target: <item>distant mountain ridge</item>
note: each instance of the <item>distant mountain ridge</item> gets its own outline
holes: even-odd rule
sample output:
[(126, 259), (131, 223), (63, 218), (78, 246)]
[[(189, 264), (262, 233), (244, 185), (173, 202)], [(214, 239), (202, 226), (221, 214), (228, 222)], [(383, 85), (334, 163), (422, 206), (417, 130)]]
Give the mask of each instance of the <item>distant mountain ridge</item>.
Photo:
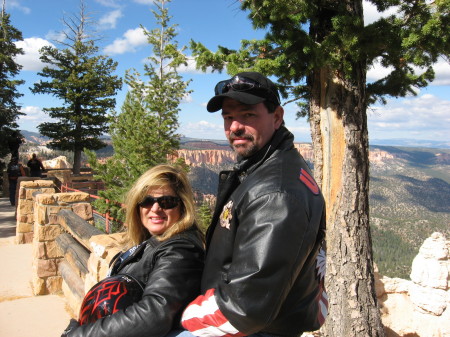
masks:
[[(389, 146), (412, 147), (439, 148), (446, 149), (450, 149), (450, 139), (441, 141), (409, 139), (391, 139), (385, 140), (375, 139), (370, 141), (371, 146)], [(194, 146), (198, 149), (205, 148), (207, 146), (228, 146), (228, 142), (224, 140), (202, 139), (187, 137), (181, 137), (181, 145), (186, 144), (186, 146)], [(27, 141), (42, 145), (48, 142), (49, 138), (43, 136), (36, 132), (21, 130), (21, 132)], [(110, 136), (104, 136), (104, 142), (110, 143)], [(206, 148), (211, 149), (211, 147)]]

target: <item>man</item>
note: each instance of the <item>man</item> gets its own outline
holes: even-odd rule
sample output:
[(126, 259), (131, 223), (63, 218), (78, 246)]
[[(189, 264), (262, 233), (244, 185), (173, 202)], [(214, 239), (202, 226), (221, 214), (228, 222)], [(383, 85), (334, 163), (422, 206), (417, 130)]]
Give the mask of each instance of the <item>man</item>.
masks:
[(7, 166), (7, 170), (9, 187), (9, 197), (11, 206), (15, 206), (16, 196), (16, 191), (17, 187), (18, 179), (21, 176), (26, 176), (25, 171), (22, 165), (19, 161), (17, 157), (12, 157), (10, 161)]
[(215, 96), (208, 102), (207, 111), (214, 112), (222, 109), (226, 137), (239, 159), (233, 171), (221, 172), (216, 207), (206, 238), (207, 253), (202, 282), (202, 295), (190, 304), (183, 313), (182, 326), (196, 336), (297, 336), (304, 332), (318, 329), (324, 322), (327, 312), (327, 297), (323, 285), (325, 270), (325, 254), (323, 249), (325, 236), (325, 207), (323, 197), (306, 163), (293, 145), (293, 136), (284, 126), (283, 117), (284, 113), (276, 86), (267, 78), (257, 72), (242, 72), (228, 80), (219, 82), (215, 88)]
[(30, 176), (33, 177), (42, 177), (42, 171), (45, 170), (45, 169), (41, 161), (38, 159), (36, 154), (34, 153), (33, 152), (32, 157), (27, 163), (27, 165), (30, 169)]

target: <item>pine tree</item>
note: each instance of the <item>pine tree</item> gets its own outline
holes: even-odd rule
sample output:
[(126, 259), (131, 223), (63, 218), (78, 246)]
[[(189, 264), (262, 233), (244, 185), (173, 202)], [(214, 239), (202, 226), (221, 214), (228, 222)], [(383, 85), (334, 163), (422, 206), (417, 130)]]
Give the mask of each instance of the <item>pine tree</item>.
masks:
[[(23, 50), (16, 46), (14, 42), (22, 40), (22, 33), (10, 24), (10, 15), (5, 12), (3, 4), (1, 16), (0, 37), (0, 158), (3, 158), (10, 152), (8, 144), (12, 137), (16, 134), (21, 137), (16, 121), (19, 116), (24, 114), (20, 111), (20, 107), (17, 103), (17, 99), (24, 95), (19, 93), (17, 87), (25, 82), (14, 78), (19, 74), (22, 67), (15, 60), (15, 56), (23, 54)], [(4, 167), (4, 163), (0, 161), (0, 169)]]
[(205, 234), (207, 230), (211, 223), (212, 217), (212, 211), (210, 205), (205, 201), (203, 201), (198, 208), (197, 213), (198, 211), (198, 216), (199, 226)]
[[(230, 75), (245, 70), (254, 70), (277, 77), (284, 97), (299, 104), (299, 115), (309, 115), (315, 157), (314, 164), (315, 176), (327, 201), (327, 289), (330, 296), (330, 313), (323, 332), (328, 336), (384, 336), (374, 285), (374, 273), (368, 202), (369, 178), (367, 107), (377, 100), (384, 102), (384, 96), (402, 96), (415, 93), (414, 89), (426, 86), (434, 77), (433, 65), (440, 55), (449, 58), (450, 46), (448, 29), (450, 2), (446, 0), (427, 1), (423, 0), (370, 0), (381, 11), (398, 5), (399, 14), (364, 26), (362, 0), (283, 1), (241, 0), (241, 8), (247, 10), (255, 28), (268, 30), (264, 40), (243, 41), (239, 51), (220, 46), (216, 53), (211, 52), (200, 43), (193, 42), (191, 46), (203, 71), (210, 66), (220, 71), (225, 68)], [(374, 83), (366, 83), (366, 71), (377, 62), (393, 70), (384, 78)], [(422, 68), (418, 73), (414, 67)]]
[(33, 93), (50, 94), (60, 99), (63, 105), (42, 109), (58, 122), (47, 122), (40, 124), (38, 128), (41, 134), (53, 140), (48, 144), (51, 148), (70, 151), (74, 153), (73, 172), (79, 174), (81, 165), (81, 155), (84, 148), (96, 150), (107, 145), (99, 138), (108, 130), (108, 112), (115, 107), (115, 94), (121, 87), (121, 79), (112, 74), (117, 66), (117, 62), (103, 55), (98, 55), (98, 49), (93, 38), (88, 35), (87, 28), (90, 22), (87, 16), (83, 2), (81, 2), (80, 14), (71, 20), (64, 22), (70, 33), (66, 35), (68, 42), (60, 42), (66, 49), (58, 49), (52, 46), (46, 46), (41, 49), (41, 61), (49, 65), (37, 74), (50, 80), (37, 82), (31, 90)]
[[(140, 74), (134, 70), (127, 71), (125, 82), (130, 88), (122, 107), (120, 114), (114, 114), (110, 127), (110, 133), (115, 154), (104, 164), (99, 163), (93, 153), (88, 154), (90, 163), (96, 172), (96, 176), (105, 183), (106, 190), (100, 192), (101, 197), (118, 202), (123, 202), (124, 195), (131, 185), (138, 177), (152, 166), (167, 162), (169, 157), (173, 156), (179, 147), (179, 135), (177, 135), (179, 105), (184, 96), (190, 92), (187, 88), (189, 81), (185, 83), (177, 72), (177, 67), (187, 62), (183, 52), (184, 48), (179, 50), (176, 41), (176, 25), (169, 25), (171, 19), (165, 6), (170, 0), (161, 0), (155, 2), (158, 11), (152, 11), (159, 28), (148, 31), (142, 26), (152, 48), (153, 55), (148, 58), (149, 62), (144, 65), (145, 74), (149, 81), (143, 81)], [(114, 214), (121, 216), (116, 206), (100, 201), (95, 204), (102, 211), (108, 210)]]

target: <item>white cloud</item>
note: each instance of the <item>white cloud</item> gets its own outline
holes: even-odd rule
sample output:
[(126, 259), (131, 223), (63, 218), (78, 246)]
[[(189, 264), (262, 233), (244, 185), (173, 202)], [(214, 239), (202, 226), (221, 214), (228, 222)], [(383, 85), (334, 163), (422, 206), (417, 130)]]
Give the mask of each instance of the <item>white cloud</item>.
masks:
[(6, 8), (10, 9), (17, 9), (21, 11), (26, 14), (30, 14), (31, 13), (31, 9), (20, 4), (20, 1), (16, 0), (8, 0), (6, 3)]
[(376, 21), (382, 17), (387, 17), (391, 15), (393, 15), (397, 13), (397, 8), (396, 6), (388, 8), (386, 11), (382, 12), (378, 12), (376, 6), (367, 0), (363, 1), (364, 20), (364, 24), (367, 25), (372, 23)]
[(188, 93), (186, 94), (185, 94), (182, 100), (182, 103), (192, 103), (193, 101), (192, 95)]
[(434, 69), (436, 74), (435, 79), (431, 84), (432, 85), (450, 85), (450, 63), (442, 59), (440, 59), (436, 65), (435, 64)]
[(139, 4), (148, 5), (152, 5), (154, 4), (154, 0), (134, 0), (132, 1)]
[(96, 0), (96, 2), (106, 7), (115, 8), (119, 8), (121, 5), (118, 3), (121, 1), (113, 0)]
[(50, 40), (60, 42), (64, 41), (66, 38), (66, 34), (62, 31), (55, 31), (51, 30), (46, 34), (45, 38), (48, 40)]
[(434, 140), (442, 140), (449, 139), (450, 129), (450, 101), (442, 99), (430, 94), (425, 94), (417, 97), (402, 99), (393, 99), (388, 101), (387, 105), (374, 107), (368, 110), (368, 121), (370, 132), (370, 138), (386, 139), (393, 138), (412, 138)]
[(127, 52), (135, 52), (138, 46), (147, 44), (147, 38), (142, 28), (139, 27), (137, 28), (129, 30), (122, 35), (125, 37), (116, 39), (113, 43), (105, 47), (104, 52), (110, 55), (117, 54), (123, 54)]
[(189, 122), (185, 124), (181, 123), (178, 133), (182, 134), (188, 137), (207, 139), (225, 139), (224, 132), (222, 124), (220, 125), (205, 121), (199, 121), (197, 122)]
[(115, 28), (118, 20), (119, 18), (123, 17), (122, 11), (119, 9), (117, 9), (107, 13), (99, 19), (99, 25), (106, 28)]
[[(435, 73), (435, 80), (428, 85), (450, 85), (450, 64), (443, 59), (439, 59), (437, 63), (433, 66)], [(367, 81), (370, 82), (378, 80), (383, 78), (389, 74), (393, 69), (393, 67), (384, 68), (379, 61), (380, 60), (375, 60), (373, 66), (368, 70), (367, 75)], [(413, 67), (414, 71), (418, 74), (423, 73), (424, 69)]]
[(22, 41), (16, 42), (16, 46), (23, 49), (24, 53), (23, 55), (17, 55), (16, 60), (17, 63), (23, 66), (22, 70), (31, 71), (40, 71), (45, 65), (40, 61), (39, 56), (40, 58), (39, 49), (45, 46), (55, 46), (47, 40), (40, 38), (31, 37), (33, 38), (27, 38)]
[(55, 121), (47, 115), (49, 114), (44, 113), (40, 107), (34, 106), (26, 106), (21, 108), (21, 112), (25, 113), (25, 115), (19, 117), (18, 122), (19, 127), (21, 130), (25, 130), (34, 132), (38, 132), (37, 126), (44, 122), (50, 122)]
[[(200, 74), (204, 74), (204, 73), (202, 70), (198, 69), (196, 69), (196, 62), (195, 58), (191, 56), (187, 56), (188, 60), (187, 65), (188, 66), (182, 65), (177, 69), (178, 73)], [(206, 72), (205, 73), (212, 73), (212, 68), (210, 67), (208, 67)]]
[(26, 114), (21, 116), (20, 117), (20, 121), (39, 121), (48, 116), (43, 112), (41, 108), (36, 106), (26, 106), (21, 108), (21, 112)]

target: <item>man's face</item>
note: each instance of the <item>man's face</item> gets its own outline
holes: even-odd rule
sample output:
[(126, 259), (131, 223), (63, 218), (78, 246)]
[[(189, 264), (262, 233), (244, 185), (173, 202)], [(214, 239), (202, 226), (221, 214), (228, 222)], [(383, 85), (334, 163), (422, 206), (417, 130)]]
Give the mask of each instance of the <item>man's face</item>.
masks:
[(267, 109), (263, 103), (252, 105), (243, 104), (230, 98), (224, 98), (222, 106), (222, 114), (224, 121), (224, 127), (226, 136), (231, 146), (237, 154), (243, 157), (248, 157), (254, 154), (260, 149), (266, 145), (272, 137), (274, 133), (280, 126), (283, 120), (284, 111), (281, 106), (277, 107), (274, 113), (269, 113)]

